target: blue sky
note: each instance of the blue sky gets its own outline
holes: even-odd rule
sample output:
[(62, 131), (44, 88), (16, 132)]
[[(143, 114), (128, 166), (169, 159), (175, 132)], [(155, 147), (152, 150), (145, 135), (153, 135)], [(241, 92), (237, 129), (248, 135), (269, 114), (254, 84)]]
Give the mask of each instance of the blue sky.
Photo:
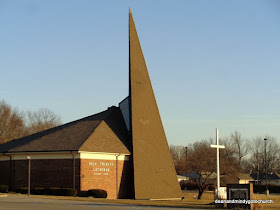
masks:
[(0, 0), (0, 7), (0, 76), (0, 98), (24, 111), (35, 110), (46, 106), (61, 116), (64, 123), (100, 112), (112, 105), (116, 105), (128, 95), (128, 8), (131, 8), (146, 61), (169, 143), (177, 145), (186, 145), (195, 141), (215, 136), (215, 129), (219, 128), (221, 138), (228, 136), (237, 129), (246, 139), (258, 136), (270, 135), (280, 139), (280, 87), (279, 83), (280, 51), (280, 4), (277, 0), (263, 1), (249, 0), (219, 1), (194, 0), (170, 1), (126, 0), (116, 1), (86, 0), (34, 1), (20, 0), (14, 1)]

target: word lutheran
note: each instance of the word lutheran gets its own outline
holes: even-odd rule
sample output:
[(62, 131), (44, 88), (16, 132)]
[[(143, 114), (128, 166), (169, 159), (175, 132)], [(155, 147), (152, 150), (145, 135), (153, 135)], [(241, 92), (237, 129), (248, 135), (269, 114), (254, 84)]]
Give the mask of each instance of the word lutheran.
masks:
[[(114, 163), (109, 163), (101, 162), (97, 163), (99, 162), (89, 162), (90, 167), (91, 166), (94, 166), (93, 171), (95, 172), (94, 175), (109, 175), (110, 168), (108, 167), (114, 167)], [(99, 173), (101, 172), (107, 172), (105, 173)]]

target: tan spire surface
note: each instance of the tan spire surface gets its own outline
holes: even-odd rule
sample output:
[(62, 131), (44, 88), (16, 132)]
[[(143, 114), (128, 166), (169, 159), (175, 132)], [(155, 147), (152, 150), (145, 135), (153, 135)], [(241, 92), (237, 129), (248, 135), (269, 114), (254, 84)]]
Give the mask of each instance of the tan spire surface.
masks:
[(152, 87), (146, 65), (131, 12), (129, 9), (129, 60), (130, 88), (131, 118), (132, 132), (133, 152), (134, 174), (135, 199), (168, 199), (181, 198), (182, 196), (172, 159), (157, 105)]

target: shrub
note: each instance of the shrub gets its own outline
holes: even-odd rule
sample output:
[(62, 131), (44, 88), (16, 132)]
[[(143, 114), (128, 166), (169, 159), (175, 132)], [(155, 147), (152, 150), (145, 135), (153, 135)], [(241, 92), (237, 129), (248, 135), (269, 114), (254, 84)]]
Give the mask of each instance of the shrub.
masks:
[(88, 192), (89, 191), (79, 191), (78, 196), (81, 197), (89, 197)]
[(194, 190), (198, 188), (198, 187), (197, 183), (191, 181), (185, 182), (187, 181), (181, 181), (180, 184), (182, 190)]
[(253, 185), (253, 189), (254, 193), (258, 193), (257, 192), (261, 193), (265, 192), (266, 188), (266, 186), (264, 185)]
[(213, 185), (208, 185), (208, 187), (207, 187), (209, 191), (215, 191), (215, 186)]
[(28, 188), (26, 187), (18, 187), (20, 188), (16, 188), (15, 192), (17, 193), (26, 194), (28, 193)]
[(107, 192), (105, 190), (99, 189), (90, 189), (92, 190), (88, 190), (88, 194), (89, 196), (93, 196), (95, 198), (107, 198)]
[(280, 186), (278, 186), (274, 184), (268, 184), (268, 188), (270, 193), (280, 193)]
[(46, 190), (46, 194), (49, 195), (59, 195), (60, 192), (59, 192), (61, 188), (57, 187), (51, 187), (47, 189)]
[(51, 195), (66, 196), (76, 196), (77, 194), (77, 190), (72, 188), (64, 188), (52, 187), (50, 188), (45, 191), (47, 195)]
[(76, 196), (77, 194), (77, 190), (72, 188), (63, 188), (59, 190), (59, 195), (64, 196)]
[[(274, 184), (268, 184), (268, 187), (269, 193), (280, 193), (280, 186), (278, 186)], [(266, 185), (254, 185), (254, 193), (260, 192), (258, 193), (264, 193), (266, 190)]]
[(7, 193), (9, 189), (9, 186), (5, 185), (0, 185), (0, 193)]
[(33, 188), (31, 190), (31, 194), (38, 195), (42, 195), (46, 194), (46, 189), (44, 188), (38, 187)]

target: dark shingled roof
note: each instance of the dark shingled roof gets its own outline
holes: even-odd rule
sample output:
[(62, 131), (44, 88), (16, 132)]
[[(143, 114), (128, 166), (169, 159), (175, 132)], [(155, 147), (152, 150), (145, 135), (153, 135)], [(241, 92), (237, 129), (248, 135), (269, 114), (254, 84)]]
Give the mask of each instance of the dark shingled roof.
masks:
[[(120, 109), (117, 107), (112, 107), (107, 110), (91, 116), (78, 120), (69, 123), (50, 129), (28, 136), (8, 142), (4, 144), (0, 145), (0, 153), (35, 152), (43, 152), (66, 151), (78, 151), (81, 146), (90, 136), (103, 120), (110, 128), (120, 140), (124, 147), (122, 147), (120, 153), (130, 153), (131, 144), (129, 142), (126, 128)], [(103, 152), (107, 152), (105, 147)], [(93, 150), (89, 152), (94, 152), (94, 147)], [(99, 144), (102, 144), (101, 140)]]
[[(267, 175), (268, 180), (279, 180), (280, 178), (280, 176), (276, 173), (271, 173), (273, 174), (268, 173), (268, 177)], [(259, 176), (259, 180), (266, 180), (266, 173), (260, 173)], [(257, 173), (254, 173), (249, 175), (255, 180), (257, 180)]]
[(239, 174), (238, 177), (239, 180), (249, 180), (253, 181), (254, 179), (249, 175), (251, 174)]

